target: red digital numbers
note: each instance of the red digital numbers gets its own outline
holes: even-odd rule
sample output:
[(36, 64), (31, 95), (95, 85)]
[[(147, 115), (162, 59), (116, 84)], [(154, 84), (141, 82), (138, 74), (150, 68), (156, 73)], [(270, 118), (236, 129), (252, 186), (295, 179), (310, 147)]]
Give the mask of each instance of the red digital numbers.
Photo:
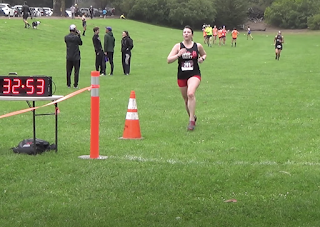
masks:
[(21, 86), (21, 80), (19, 79), (13, 79), (12, 92), (14, 94), (19, 94), (19, 89)]
[(34, 83), (34, 79), (27, 79), (26, 82), (26, 88), (31, 90), (26, 90), (26, 93), (30, 95), (33, 94), (34, 94), (34, 86), (31, 84)]
[(45, 89), (44, 88), (45, 83), (44, 79), (38, 79), (37, 81), (38, 85), (37, 83), (37, 88), (41, 90), (37, 91), (37, 94), (42, 95), (40, 94), (44, 94)]
[[(26, 93), (30, 95), (35, 94), (40, 95), (44, 94), (45, 88), (44, 90), (45, 83), (44, 79), (37, 79), (36, 81), (33, 79), (27, 79), (26, 82)], [(35, 87), (35, 81), (36, 83), (36, 89)], [(36, 90), (36, 93), (35, 91)]]
[(6, 78), (2, 81), (4, 81), (3, 86), (3, 94), (10, 94), (11, 92), (11, 80)]
[(13, 79), (13, 82), (11, 79), (7, 79), (7, 78), (2, 81), (4, 81), (3, 88), (3, 94), (17, 94), (21, 93), (19, 91), (20, 86), (21, 88), (21, 80), (19, 79)]
[(22, 84), (20, 79), (13, 79), (13, 81), (9, 79), (4, 79), (3, 90), (3, 94), (11, 94), (9, 93), (16, 94), (16, 95), (21, 93), (20, 92), (21, 89), (26, 92), (26, 94), (30, 95), (35, 94), (40, 95), (44, 94), (45, 88), (45, 80), (43, 79), (37, 79), (36, 81), (33, 79), (27, 79), (25, 85)]
[(52, 94), (51, 85), (51, 81), (49, 81), (48, 77), (26, 77), (20, 76), (14, 77), (0, 76), (0, 96), (4, 95), (9, 96), (51, 96)]

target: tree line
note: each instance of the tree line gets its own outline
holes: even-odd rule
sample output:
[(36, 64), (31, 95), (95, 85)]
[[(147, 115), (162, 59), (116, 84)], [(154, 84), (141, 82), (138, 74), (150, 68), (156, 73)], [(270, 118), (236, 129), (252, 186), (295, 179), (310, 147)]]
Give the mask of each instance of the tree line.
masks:
[(283, 28), (288, 28), (293, 29), (298, 28), (302, 29), (305, 28), (309, 28), (315, 30), (320, 29), (320, 0), (276, 0), (268, 7), (266, 9), (264, 13), (267, 23)]
[(216, 24), (218, 26), (225, 25), (229, 27), (236, 27), (243, 24), (250, 19), (263, 19), (269, 24), (277, 27), (295, 29), (300, 28), (320, 29), (320, 0), (102, 0), (103, 4), (111, 4), (120, 12), (125, 14), (129, 18), (150, 23), (158, 24), (175, 27), (180, 27), (187, 24), (198, 27), (204, 23)]

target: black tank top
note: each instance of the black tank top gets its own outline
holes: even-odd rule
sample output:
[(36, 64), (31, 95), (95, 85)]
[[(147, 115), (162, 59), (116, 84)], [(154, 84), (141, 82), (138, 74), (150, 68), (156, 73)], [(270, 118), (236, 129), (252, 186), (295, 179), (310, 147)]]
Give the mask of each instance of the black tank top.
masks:
[(277, 35), (276, 38), (276, 45), (282, 45), (282, 36), (281, 35)]
[(201, 73), (199, 68), (198, 59), (199, 53), (198, 48), (196, 43), (194, 43), (192, 47), (189, 49), (185, 47), (183, 43), (181, 41), (180, 46), (180, 50), (181, 48), (185, 48), (187, 49), (187, 52), (178, 58), (178, 75), (177, 73), (178, 79), (188, 79), (193, 76), (197, 75), (201, 76)]

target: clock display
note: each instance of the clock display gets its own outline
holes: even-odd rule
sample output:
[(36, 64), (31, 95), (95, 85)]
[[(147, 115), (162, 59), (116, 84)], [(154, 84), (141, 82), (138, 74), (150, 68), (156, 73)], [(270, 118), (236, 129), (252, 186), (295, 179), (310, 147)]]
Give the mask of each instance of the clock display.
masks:
[(52, 96), (52, 77), (42, 76), (0, 76), (0, 96)]

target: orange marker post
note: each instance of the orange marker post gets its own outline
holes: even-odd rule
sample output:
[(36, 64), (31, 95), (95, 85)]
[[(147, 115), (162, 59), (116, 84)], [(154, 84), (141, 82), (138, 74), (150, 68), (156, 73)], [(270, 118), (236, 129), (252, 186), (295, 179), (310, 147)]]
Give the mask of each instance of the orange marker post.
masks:
[(99, 115), (100, 109), (99, 88), (99, 79), (100, 75), (99, 71), (92, 71), (91, 74), (91, 83), (92, 87), (91, 92), (91, 135), (90, 154), (90, 158), (95, 159), (99, 157)]
[(99, 79), (100, 75), (99, 71), (92, 71), (91, 74), (91, 128), (90, 149), (90, 155), (87, 155), (79, 156), (79, 158), (84, 159), (105, 159), (109, 157), (105, 156), (100, 156), (99, 153), (99, 122), (100, 124), (99, 116), (100, 108), (99, 89), (100, 85), (99, 84)]

